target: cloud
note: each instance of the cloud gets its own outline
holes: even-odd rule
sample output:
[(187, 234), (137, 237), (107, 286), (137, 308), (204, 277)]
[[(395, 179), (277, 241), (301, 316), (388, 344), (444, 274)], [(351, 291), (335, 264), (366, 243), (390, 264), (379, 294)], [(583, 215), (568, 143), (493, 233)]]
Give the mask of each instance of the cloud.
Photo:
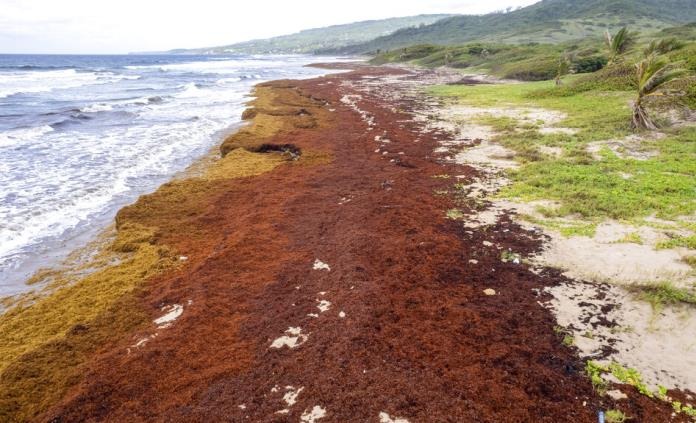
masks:
[(223, 2), (212, 0), (198, 0), (194, 2), (155, 0), (121, 0), (117, 1), (71, 0), (0, 0), (0, 53), (121, 53), (146, 50), (164, 50), (172, 48), (212, 46), (291, 33), (303, 29), (364, 20), (429, 13), (483, 13), (502, 9), (508, 6), (520, 6), (532, 4), (538, 0), (490, 0), (485, 2), (470, 0), (431, 0), (427, 2), (420, 0), (353, 0), (349, 2), (333, 2), (322, 0)]

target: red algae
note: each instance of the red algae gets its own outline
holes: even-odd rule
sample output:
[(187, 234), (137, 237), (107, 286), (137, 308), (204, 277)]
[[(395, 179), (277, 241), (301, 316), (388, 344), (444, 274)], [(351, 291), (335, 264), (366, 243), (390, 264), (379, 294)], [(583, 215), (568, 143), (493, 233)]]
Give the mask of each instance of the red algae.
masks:
[[(420, 77), (422, 72), (362, 66), (350, 73), (303, 81), (283, 81), (260, 85), (252, 108), (244, 115), (253, 122), (225, 141), (220, 149), (225, 157), (262, 160), (246, 169), (264, 169), (252, 174), (195, 178), (169, 183), (118, 213), (118, 230), (132, 233), (118, 247), (123, 251), (155, 245), (165, 261), (175, 257), (177, 264), (149, 275), (86, 325), (75, 326), (56, 341), (70, 346), (70, 358), (52, 361), (67, 349), (48, 341), (14, 359), (2, 373), (1, 415), (13, 420), (64, 422), (85, 421), (230, 421), (279, 422), (313, 418), (322, 423), (378, 421), (392, 415), (411, 422), (519, 422), (596, 421), (596, 411), (617, 405), (594, 391), (574, 350), (560, 342), (553, 315), (540, 304), (540, 288), (564, 282), (564, 277), (551, 269), (538, 275), (522, 264), (500, 262), (500, 248), (526, 255), (539, 250), (542, 241), (504, 217), (495, 225), (472, 232), (445, 216), (457, 200), (433, 193), (447, 191), (454, 181), (437, 175), (476, 177), (476, 169), (434, 160), (432, 152), (445, 134), (430, 132), (412, 117), (423, 98), (409, 95), (386, 99), (384, 91), (357, 90), (357, 84), (367, 78)], [(620, 409), (637, 421), (665, 421), (672, 412), (668, 405), (632, 393)], [(44, 382), (60, 380), (60, 391), (23, 396), (27, 379), (21, 369), (29, 369)], [(375, 136), (389, 135), (389, 146), (375, 151)], [(166, 327), (151, 322), (176, 309)], [(498, 295), (485, 296), (484, 289), (494, 289)]]

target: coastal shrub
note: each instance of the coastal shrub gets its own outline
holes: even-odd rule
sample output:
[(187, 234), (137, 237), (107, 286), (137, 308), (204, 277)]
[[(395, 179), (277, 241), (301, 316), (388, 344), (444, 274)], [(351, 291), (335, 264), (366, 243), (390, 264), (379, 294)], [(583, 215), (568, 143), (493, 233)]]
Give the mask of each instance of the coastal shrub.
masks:
[(409, 61), (423, 58), (436, 52), (442, 49), (442, 47), (433, 45), (418, 45), (411, 47), (402, 49), (399, 53), (398, 57), (400, 61)]
[(633, 65), (624, 63), (616, 63), (592, 73), (584, 74), (575, 79), (571, 83), (561, 87), (551, 88), (543, 88), (529, 93), (529, 98), (559, 97), (570, 96), (584, 92), (597, 91), (631, 91), (636, 89), (635, 69)]
[(536, 58), (509, 64), (501, 66), (500, 72), (504, 78), (511, 79), (515, 79), (525, 81), (536, 81), (549, 80), (554, 78), (556, 74), (558, 66), (558, 59), (546, 57), (548, 58)]
[(684, 48), (671, 52), (668, 56), (671, 62), (678, 62), (682, 68), (686, 69), (692, 72), (696, 72), (696, 44), (692, 44)]
[(601, 55), (593, 55), (595, 56), (582, 57), (574, 60), (572, 66), (573, 70), (577, 73), (592, 73), (597, 71), (603, 68), (607, 64), (608, 60), (607, 58)]

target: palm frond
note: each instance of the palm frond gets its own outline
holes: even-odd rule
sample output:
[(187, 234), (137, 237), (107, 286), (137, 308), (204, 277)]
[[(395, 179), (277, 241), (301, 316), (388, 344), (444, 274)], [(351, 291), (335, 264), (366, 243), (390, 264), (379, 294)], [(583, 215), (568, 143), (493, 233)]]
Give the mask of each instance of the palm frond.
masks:
[(605, 32), (605, 43), (607, 47), (611, 49), (612, 43), (612, 36), (608, 29)]
[(683, 47), (684, 44), (675, 38), (670, 38), (664, 39), (658, 41), (654, 40), (643, 50), (644, 56), (647, 57), (653, 54), (665, 54)]
[(665, 58), (653, 54), (636, 64), (636, 71), (639, 93), (640, 96), (652, 94), (668, 82), (673, 80), (683, 75), (685, 70), (677, 68), (678, 64), (668, 62)]
[(652, 94), (665, 85), (665, 84), (682, 76), (687, 72), (682, 69), (672, 69), (670, 70), (662, 70), (649, 79), (645, 84), (642, 91), (644, 95), (648, 95)]
[(612, 37), (611, 48), (612, 52), (616, 55), (620, 55), (625, 53), (632, 45), (634, 43), (634, 39), (633, 35), (629, 32), (627, 27), (623, 27)]

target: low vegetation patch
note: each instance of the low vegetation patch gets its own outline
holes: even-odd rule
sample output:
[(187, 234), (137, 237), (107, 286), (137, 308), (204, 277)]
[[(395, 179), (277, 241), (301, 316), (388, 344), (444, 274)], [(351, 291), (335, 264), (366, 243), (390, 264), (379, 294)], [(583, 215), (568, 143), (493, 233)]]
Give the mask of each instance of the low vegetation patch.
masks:
[(663, 241), (657, 244), (656, 248), (661, 249), (669, 249), (673, 248), (680, 247), (691, 249), (696, 249), (696, 235), (692, 235), (690, 236), (677, 236), (665, 241)]
[[(623, 148), (638, 148), (638, 153), (654, 150), (655, 156), (647, 158), (619, 155), (608, 148), (600, 148), (598, 160), (589, 153), (590, 143), (600, 143), (606, 140), (614, 140), (618, 144), (630, 134), (630, 92), (593, 90), (569, 95), (536, 97), (540, 90), (553, 89), (550, 82), (502, 85), (460, 86), (440, 86), (432, 89), (434, 94), (455, 99), (460, 102), (483, 107), (517, 107), (542, 108), (566, 113), (566, 118), (554, 125), (574, 129), (575, 133), (544, 133), (527, 122), (523, 124), (512, 118), (483, 115), (478, 122), (493, 127), (498, 133), (496, 140), (506, 147), (516, 151), (518, 159), (527, 165), (511, 173), (514, 184), (502, 191), (501, 196), (520, 198), (524, 200), (555, 200), (561, 204), (560, 208), (545, 213), (550, 217), (576, 214), (590, 219), (607, 218), (628, 220), (655, 215), (662, 218), (673, 218), (694, 213), (696, 207), (696, 128), (673, 129), (665, 139), (647, 139)], [(555, 158), (541, 153), (544, 147), (559, 147), (563, 154)], [(676, 239), (671, 242), (691, 246), (694, 240)]]
[(608, 423), (625, 423), (628, 419), (628, 417), (621, 411), (616, 409), (612, 409), (607, 411), (605, 415), (606, 421)]
[[(629, 385), (636, 389), (642, 394), (650, 398), (654, 398), (671, 403), (672, 406), (676, 413), (682, 413), (690, 417), (696, 417), (696, 410), (693, 406), (672, 400), (667, 394), (667, 389), (662, 386), (658, 386), (657, 391), (653, 392), (643, 381), (642, 377), (639, 372), (634, 369), (624, 367), (614, 361), (608, 364), (602, 364), (591, 360), (586, 363), (585, 370), (594, 387), (600, 394), (604, 395), (608, 387), (608, 382), (604, 379), (603, 375), (610, 374), (621, 383)], [(616, 413), (615, 416), (619, 419), (623, 414)]]
[(681, 304), (696, 305), (696, 291), (692, 289), (680, 288), (669, 282), (662, 282), (649, 285), (641, 285), (635, 286), (631, 289), (642, 299), (649, 302), (655, 310), (659, 311), (667, 305), (676, 305)]

